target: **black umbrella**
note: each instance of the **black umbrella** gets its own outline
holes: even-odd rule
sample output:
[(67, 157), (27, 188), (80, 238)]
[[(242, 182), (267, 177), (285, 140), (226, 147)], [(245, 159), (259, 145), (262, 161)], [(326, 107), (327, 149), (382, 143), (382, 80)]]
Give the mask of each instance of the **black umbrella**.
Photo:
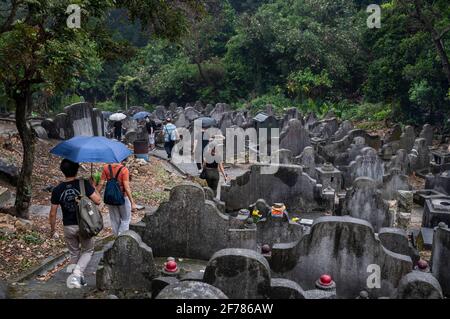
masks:
[(198, 121), (200, 120), (202, 124), (202, 128), (208, 129), (207, 128), (218, 126), (216, 120), (210, 117), (202, 117), (197, 119), (194, 121)]

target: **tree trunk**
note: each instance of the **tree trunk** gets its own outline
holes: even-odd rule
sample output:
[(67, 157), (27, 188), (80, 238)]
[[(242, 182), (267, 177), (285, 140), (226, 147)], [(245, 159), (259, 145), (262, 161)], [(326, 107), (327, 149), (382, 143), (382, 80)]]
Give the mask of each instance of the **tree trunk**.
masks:
[(31, 181), (34, 161), (35, 145), (35, 138), (33, 130), (31, 126), (27, 121), (27, 115), (31, 109), (29, 103), (31, 103), (30, 95), (26, 94), (26, 95), (15, 96), (16, 110), (16, 125), (23, 147), (23, 158), (22, 167), (19, 176), (16, 189), (16, 197), (15, 206), (16, 216), (27, 219), (29, 218), (29, 208), (31, 204), (32, 190), (32, 185)]

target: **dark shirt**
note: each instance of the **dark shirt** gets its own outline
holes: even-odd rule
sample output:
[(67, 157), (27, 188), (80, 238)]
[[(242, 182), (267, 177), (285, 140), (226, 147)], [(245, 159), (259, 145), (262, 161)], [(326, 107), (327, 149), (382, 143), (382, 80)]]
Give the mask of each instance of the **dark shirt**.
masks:
[(156, 129), (156, 125), (154, 121), (150, 120), (150, 121), (146, 123), (146, 127), (148, 134), (150, 134), (154, 133), (155, 129)]
[(122, 122), (118, 121), (115, 121), (113, 125), (115, 129), (116, 134), (117, 133), (121, 132), (122, 128)]
[(219, 168), (218, 167), (218, 163), (214, 161), (215, 162), (209, 163), (205, 163), (206, 168), (215, 169)]
[[(74, 225), (78, 225), (77, 216), (77, 212), (78, 206), (76, 200), (76, 198), (80, 195), (79, 180), (75, 180), (70, 182), (63, 182), (53, 189), (51, 199), (51, 203), (54, 205), (60, 205), (62, 210), (63, 220), (63, 225), (66, 226)], [(86, 196), (90, 197), (94, 192), (95, 190), (91, 184), (85, 179), (85, 186)]]

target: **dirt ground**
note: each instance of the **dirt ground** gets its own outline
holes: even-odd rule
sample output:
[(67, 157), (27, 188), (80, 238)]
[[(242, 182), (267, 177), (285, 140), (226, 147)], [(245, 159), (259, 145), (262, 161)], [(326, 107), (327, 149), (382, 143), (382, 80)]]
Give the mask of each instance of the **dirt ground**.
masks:
[[(9, 279), (39, 264), (48, 257), (60, 254), (65, 248), (62, 229), (62, 222), (58, 220), (57, 227), (58, 239), (49, 239), (49, 233), (50, 229), (47, 216), (43, 214), (32, 214), (30, 218), (31, 223), (24, 223), (0, 210), (0, 224), (10, 224), (12, 233), (0, 234), (0, 280)], [(164, 161), (152, 158), (149, 164), (140, 165), (133, 159), (126, 164), (130, 171), (132, 192), (137, 204), (144, 206), (148, 210), (155, 207), (168, 198), (170, 188), (183, 182), (183, 178), (170, 169)], [(65, 178), (59, 170), (59, 164), (61, 159), (49, 153), (52, 147), (56, 145), (58, 141), (38, 140), (36, 146), (35, 164), (33, 170), (32, 195), (32, 205), (50, 206), (51, 189)], [(1, 159), (20, 167), (22, 152), (22, 147), (18, 136), (13, 136), (8, 142), (7, 149), (3, 148), (1, 143), (6, 141), (0, 141)], [(86, 178), (90, 176), (91, 166), (86, 164), (81, 167), (79, 174)], [(146, 210), (140, 210), (132, 215), (132, 222), (138, 222), (144, 215)], [(99, 238), (103, 238), (111, 235), (111, 230), (108, 226), (100, 233)], [(6, 187), (14, 194), (15, 188), (7, 183), (0, 181), (0, 185)], [(102, 169), (102, 164), (93, 165), (94, 172)], [(107, 218), (107, 207), (101, 207), (102, 214)]]

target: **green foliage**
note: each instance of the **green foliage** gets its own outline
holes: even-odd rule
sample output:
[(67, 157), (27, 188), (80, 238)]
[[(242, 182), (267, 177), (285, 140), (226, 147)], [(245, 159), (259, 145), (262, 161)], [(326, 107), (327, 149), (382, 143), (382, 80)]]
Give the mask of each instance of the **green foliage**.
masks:
[(275, 113), (282, 113), (283, 109), (289, 108), (293, 106), (293, 102), (281, 94), (266, 94), (251, 100), (246, 104), (250, 106), (251, 111), (255, 114), (265, 109), (267, 105), (271, 104), (275, 106)]
[(121, 105), (117, 104), (117, 102), (116, 101), (108, 100), (106, 101), (98, 102), (96, 105), (96, 107), (104, 111), (114, 112), (118, 111), (121, 107)]

